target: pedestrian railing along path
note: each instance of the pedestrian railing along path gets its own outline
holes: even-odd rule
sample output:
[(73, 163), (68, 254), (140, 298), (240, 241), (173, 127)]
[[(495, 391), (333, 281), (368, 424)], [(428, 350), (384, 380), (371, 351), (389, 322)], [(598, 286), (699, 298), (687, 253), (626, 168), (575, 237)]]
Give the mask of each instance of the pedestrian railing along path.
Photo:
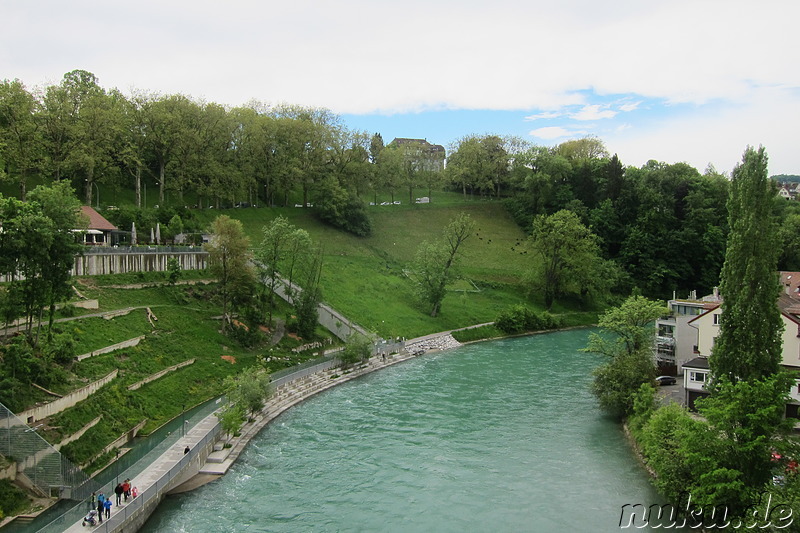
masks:
[[(383, 345), (384, 349), (376, 348), (376, 354), (367, 361), (344, 371), (335, 359), (324, 361), (273, 381), (274, 393), (254, 422), (246, 426), (231, 448), (212, 451), (221, 431), (219, 421), (214, 413), (218, 405), (211, 404), (210, 409), (206, 409), (197, 423), (186, 424), (185, 436), (179, 432), (143, 458), (130, 469), (121, 473), (103, 489), (104, 494), (114, 497), (113, 488), (119, 480), (131, 478), (131, 485), (138, 488), (139, 494), (137, 498), (112, 506), (111, 517), (93, 529), (104, 533), (136, 530), (143, 524), (165, 495), (198, 474), (217, 476), (224, 474), (244, 450), (250, 439), (271, 421), (291, 407), (320, 392), (373, 371), (413, 358), (417, 355), (403, 350), (396, 353), (387, 353), (389, 345)], [(83, 531), (82, 520), (89, 510), (88, 503), (82, 502), (70, 511), (39, 530), (40, 533), (74, 532)], [(183, 453), (188, 446), (189, 452)]]
[[(138, 488), (138, 496), (117, 506), (113, 489), (105, 494), (112, 499), (111, 516), (92, 530), (96, 532), (111, 533), (124, 529), (135, 530), (142, 525), (167, 493), (196, 472), (198, 464), (204, 462), (203, 452), (216, 441), (219, 430), (219, 422), (213, 414), (208, 416), (195, 426), (173, 445), (165, 451), (145, 470), (131, 480), (131, 485)], [(44, 529), (39, 531), (63, 531), (76, 533), (86, 529), (82, 526), (83, 516), (72, 525), (55, 529)], [(83, 515), (89, 512), (89, 504), (83, 504)], [(188, 446), (189, 452), (184, 451)]]

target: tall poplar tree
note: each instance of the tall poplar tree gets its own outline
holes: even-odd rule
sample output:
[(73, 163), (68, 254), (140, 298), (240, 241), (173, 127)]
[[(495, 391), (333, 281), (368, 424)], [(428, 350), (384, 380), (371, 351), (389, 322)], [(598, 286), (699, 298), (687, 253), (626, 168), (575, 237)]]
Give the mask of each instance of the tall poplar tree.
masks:
[(730, 231), (728, 237), (725, 261), (722, 269), (720, 287), (723, 298), (720, 330), (709, 362), (714, 380), (726, 377), (732, 382), (753, 380), (771, 376), (778, 372), (782, 356), (782, 320), (776, 303), (780, 288), (776, 269), (779, 250), (776, 222), (772, 212), (772, 203), (775, 191), (767, 173), (767, 156), (763, 148), (756, 149), (748, 147), (740, 164), (733, 170), (727, 207)]

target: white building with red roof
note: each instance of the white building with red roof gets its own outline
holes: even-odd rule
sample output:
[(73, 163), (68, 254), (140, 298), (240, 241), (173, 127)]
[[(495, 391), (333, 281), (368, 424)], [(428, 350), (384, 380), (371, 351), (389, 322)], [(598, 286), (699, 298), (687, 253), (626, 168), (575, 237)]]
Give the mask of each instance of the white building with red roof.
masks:
[(103, 246), (107, 246), (111, 244), (111, 233), (119, 229), (111, 223), (90, 206), (83, 205), (81, 208), (82, 215), (87, 221), (87, 230), (80, 230), (83, 239), (82, 242), (87, 245)]

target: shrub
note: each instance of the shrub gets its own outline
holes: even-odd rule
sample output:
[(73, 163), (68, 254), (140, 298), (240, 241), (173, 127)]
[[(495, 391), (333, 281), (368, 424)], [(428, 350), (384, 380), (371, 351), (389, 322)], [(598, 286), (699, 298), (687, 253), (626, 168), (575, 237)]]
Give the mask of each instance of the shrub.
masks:
[(496, 319), (495, 323), (495, 327), (506, 334), (515, 334), (530, 331), (553, 329), (560, 327), (561, 321), (547, 311), (537, 313), (522, 305), (515, 305), (500, 313)]
[(485, 325), (479, 327), (460, 330), (452, 332), (453, 338), (462, 343), (499, 337), (505, 334), (493, 325)]
[(0, 479), (0, 520), (5, 516), (14, 516), (24, 511), (29, 506), (29, 500), (26, 494), (21, 490), (15, 486), (7, 479)]

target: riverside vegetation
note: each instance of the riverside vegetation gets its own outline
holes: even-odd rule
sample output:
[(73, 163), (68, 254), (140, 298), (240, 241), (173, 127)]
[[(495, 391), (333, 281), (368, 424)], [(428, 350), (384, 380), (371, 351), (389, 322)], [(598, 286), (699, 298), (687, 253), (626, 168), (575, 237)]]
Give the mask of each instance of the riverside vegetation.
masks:
[[(11, 385), (0, 390), (1, 401), (16, 413), (38, 402), (52, 401), (53, 397), (32, 384), (40, 385), (61, 396), (119, 369), (119, 377), (81, 404), (45, 420), (38, 433), (54, 445), (101, 415), (103, 419), (82, 437), (62, 448), (64, 455), (90, 472), (106, 467), (116, 457), (115, 449), (98, 456), (98, 451), (145, 419), (144, 435), (193, 406), (232, 389), (234, 376), (248, 374), (248, 368), (273, 373), (319, 357), (319, 349), (294, 353), (294, 349), (315, 340), (329, 347), (330, 334), (320, 328), (303, 337), (298, 336), (297, 310), (277, 298), (272, 304), (259, 297), (245, 301), (234, 289), (228, 295), (236, 317), (223, 334), (220, 318), (223, 306), (222, 286), (210, 272), (174, 272), (135, 273), (70, 279), (69, 283), (84, 297), (99, 300), (99, 310), (87, 310), (66, 306), (55, 312), (53, 326), (42, 325), (40, 351), (33, 350), (24, 334), (14, 337), (2, 347), (4, 383)], [(478, 322), (492, 322), (507, 305), (506, 316), (520, 316), (510, 321), (507, 331), (466, 330), (478, 338), (518, 332), (527, 327), (538, 328), (531, 320), (543, 307), (512, 291), (510, 282), (520, 274), (507, 266), (484, 267), (488, 262), (477, 246), (473, 268), (471, 254), (464, 255), (462, 274), (472, 273), (468, 281), (453, 281), (444, 299), (443, 312), (430, 325), (422, 306), (415, 301), (413, 280), (398, 267), (387, 276), (385, 266), (367, 276), (360, 269), (335, 281), (347, 287), (366, 282), (378, 286), (381, 279), (395, 278), (395, 301), (386, 297), (384, 302), (403, 310), (391, 324), (374, 328), (379, 332), (396, 332), (397, 336), (410, 337)], [(517, 236), (520, 232), (509, 217), (497, 217), (503, 210), (498, 204), (470, 205), (462, 205), (488, 238), (503, 241), (506, 233)], [(312, 218), (299, 217), (291, 210), (229, 210), (230, 215), (262, 214), (261, 220), (245, 217), (246, 233), (257, 236), (256, 224), (261, 222), (261, 235), (284, 214), (291, 220), (303, 222), (316, 241), (330, 231)], [(594, 322), (597, 312), (576, 302), (566, 301), (557, 305), (546, 324), (554, 326), (560, 323), (551, 317), (562, 314), (566, 323), (583, 324)], [(415, 222), (418, 212), (400, 210), (396, 216), (407, 222), (385, 231), (386, 239), (403, 243), (404, 251), (412, 247), (406, 229), (420, 237), (424, 235), (423, 225)], [(77, 361), (73, 357), (140, 335), (146, 336), (138, 346)], [(193, 358), (196, 362), (131, 392), (127, 387), (160, 370)], [(16, 514), (26, 505), (17, 491), (5, 482), (4, 513)], [(428, 220), (444, 220), (455, 212), (454, 206), (427, 207)], [(346, 235), (338, 236), (339, 250), (357, 251), (364, 243)], [(263, 320), (266, 304), (272, 306), (273, 324), (259, 323), (250, 316), (258, 309)], [(252, 407), (222, 421), (231, 432)], [(109, 320), (93, 315), (128, 308), (133, 311)], [(365, 315), (351, 309), (351, 317), (361, 324), (378, 325)], [(481, 273), (507, 281), (503, 283), (478, 277)], [(148, 321), (146, 307), (158, 318), (155, 322)], [(372, 254), (378, 238), (364, 248)], [(264, 242), (251, 246), (257, 255)], [(71, 291), (70, 301), (78, 300), (75, 291)], [(279, 338), (272, 335), (281, 329), (285, 332)], [(257, 289), (246, 292), (258, 296)]]
[[(0, 291), (3, 321), (26, 317), (23, 338), (4, 344), (0, 395), (15, 411), (45, 398), (32, 382), (61, 394), (115, 367), (125, 368), (111, 394), (70, 421), (47, 425), (66, 434), (101, 413), (105, 436), (90, 444), (82, 438), (67, 449), (79, 463), (144, 417), (149, 429), (180, 412), (185, 387), (199, 400), (222, 391), (224, 377), (270, 357), (259, 326), (275, 331), (286, 325), (304, 329), (305, 342), (325, 333), (308, 330), (314, 301), (321, 298), (380, 337), (408, 337), (493, 321), (503, 314), (510, 332), (532, 321), (549, 323), (548, 311), (563, 325), (592, 323), (597, 312), (632, 293), (658, 299), (693, 290), (708, 292), (719, 283), (730, 225), (724, 206), (732, 190), (729, 178), (712, 167), (700, 172), (687, 164), (650, 161), (640, 167), (627, 167), (596, 138), (573, 139), (553, 147), (536, 146), (520, 138), (470, 135), (450, 145), (446, 165), (421, 142), (384, 144), (381, 134), (351, 131), (329, 110), (257, 103), (235, 109), (178, 95), (123, 95), (119, 90), (103, 88), (93, 73), (75, 69), (59, 83), (30, 92), (20, 80), (0, 82), (0, 221), (0, 270), (7, 275), (23, 270), (29, 283), (17, 278)], [(302, 252), (304, 271), (296, 280), (311, 289), (301, 307), (287, 309), (254, 283), (255, 272), (213, 273), (218, 284), (201, 287), (146, 288), (120, 292), (98, 279), (77, 282), (107, 310), (124, 306), (150, 306), (160, 318), (140, 347), (73, 363), (73, 355), (134, 335), (104, 332), (109, 323), (52, 324), (57, 304), (71, 298), (70, 280), (62, 274), (74, 247), (70, 206), (77, 205), (73, 186), (85, 204), (94, 205), (119, 228), (143, 231), (160, 223), (168, 240), (182, 231), (196, 236), (213, 225), (240, 242), (247, 237), (255, 258), (268, 256), (265, 229), (281, 216), (297, 231), (306, 231), (313, 243)], [(767, 194), (764, 201), (775, 216), (779, 270), (800, 270), (800, 204)], [(423, 303), (418, 288), (442, 255), (423, 243), (442, 243), (444, 229), (465, 215), (474, 226), (438, 275), (450, 284), (432, 283), (435, 298)], [(200, 354), (203, 359), (175, 373), (195, 380), (169, 375), (141, 389), (133, 398), (120, 384)], [(458, 333), (464, 336), (495, 335), (497, 325)], [(129, 317), (119, 322), (138, 332), (143, 324)], [(285, 335), (271, 350), (281, 352), (291, 341)], [(230, 355), (237, 363), (221, 363), (220, 355)], [(425, 195), (431, 203), (413, 203), (415, 197)], [(299, 251), (284, 251), (279, 256), (296, 258)], [(285, 277), (293, 259), (278, 269)]]

